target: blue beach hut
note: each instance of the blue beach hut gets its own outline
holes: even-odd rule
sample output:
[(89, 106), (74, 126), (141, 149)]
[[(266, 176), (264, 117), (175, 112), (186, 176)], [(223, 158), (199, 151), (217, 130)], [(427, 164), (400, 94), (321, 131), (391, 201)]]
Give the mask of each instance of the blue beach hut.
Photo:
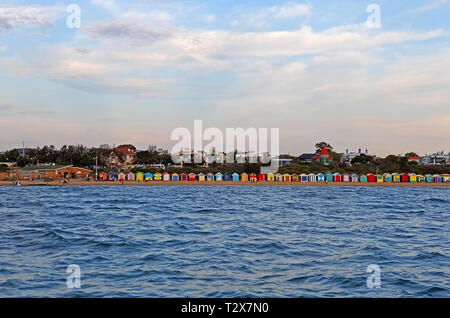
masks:
[(317, 183), (318, 182), (324, 182), (325, 180), (325, 175), (321, 173), (318, 173), (316, 176)]
[(215, 180), (218, 181), (223, 181), (223, 174), (219, 172), (220, 173), (216, 173), (215, 176)]
[(118, 179), (118, 174), (114, 172), (111, 172), (108, 177), (109, 180), (113, 181), (117, 181)]
[(434, 182), (437, 183), (441, 183), (442, 181), (442, 177), (441, 175), (437, 175), (437, 174), (433, 176), (434, 178)]
[(331, 172), (327, 172), (325, 175), (325, 178), (327, 182), (333, 182), (334, 178), (334, 176)]
[(152, 181), (153, 179), (153, 174), (149, 172), (148, 172), (144, 174), (144, 180), (147, 181)]
[(364, 183), (368, 182), (368, 178), (367, 175), (361, 175), (360, 178), (360, 182), (364, 182)]
[(224, 175), (224, 181), (232, 181), (233, 179), (231, 174), (227, 173)]
[(308, 182), (308, 175), (304, 174), (301, 174), (300, 177), (301, 182)]
[(316, 182), (317, 180), (317, 176), (314, 174), (312, 173), (308, 175), (308, 178), (309, 182)]
[(425, 177), (426, 182), (428, 183), (432, 183), (433, 181), (433, 175), (429, 174), (428, 173)]
[(235, 181), (239, 181), (240, 176), (239, 175), (238, 173), (233, 173), (232, 176), (232, 180)]

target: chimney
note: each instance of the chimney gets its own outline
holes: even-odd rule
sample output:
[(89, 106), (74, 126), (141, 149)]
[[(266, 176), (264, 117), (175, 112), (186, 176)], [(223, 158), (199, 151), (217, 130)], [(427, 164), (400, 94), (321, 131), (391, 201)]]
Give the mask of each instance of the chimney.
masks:
[(365, 153), (368, 154), (368, 150), (366, 149)]
[(348, 149), (346, 149), (346, 154), (348, 154)]
[(360, 155), (361, 153), (361, 149), (359, 147), (358, 151)]

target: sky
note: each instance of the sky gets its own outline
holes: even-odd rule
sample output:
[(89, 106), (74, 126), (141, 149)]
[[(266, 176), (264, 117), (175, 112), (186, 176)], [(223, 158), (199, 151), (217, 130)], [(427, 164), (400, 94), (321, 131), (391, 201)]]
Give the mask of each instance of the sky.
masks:
[[(423, 155), (443, 150), (450, 151), (450, 0), (330, 1), (242, 1), (228, 0), (206, 1), (149, 0), (121, 1), (115, 0), (47, 1), (2, 0), (0, 4), (0, 150), (26, 146), (77, 144), (88, 145), (132, 143), (142, 150), (152, 143), (169, 149), (176, 143), (169, 138), (174, 128), (183, 127), (193, 130), (194, 120), (202, 120), (204, 128), (280, 128), (280, 153), (300, 154), (314, 151), (315, 142), (327, 141), (338, 151), (366, 149), (377, 155), (400, 154), (413, 151)], [(366, 10), (371, 3), (380, 7), (380, 28), (371, 27), (366, 22), (373, 13)], [(80, 28), (73, 27), (72, 11), (66, 12), (71, 3), (80, 7)]]

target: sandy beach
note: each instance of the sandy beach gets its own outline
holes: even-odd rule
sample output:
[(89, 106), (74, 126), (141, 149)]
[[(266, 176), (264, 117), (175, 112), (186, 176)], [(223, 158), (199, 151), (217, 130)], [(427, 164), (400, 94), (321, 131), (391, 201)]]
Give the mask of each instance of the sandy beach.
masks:
[[(423, 182), (419, 183), (396, 183), (392, 182), (374, 183), (350, 182), (274, 182), (260, 181), (256, 182), (242, 181), (237, 182), (233, 181), (150, 181), (146, 182), (142, 181), (125, 181), (123, 184), (117, 181), (87, 181), (71, 180), (67, 183), (64, 184), (59, 181), (46, 182), (35, 180), (37, 181), (20, 181), (21, 186), (354, 186), (377, 187), (450, 187), (450, 183), (427, 183)], [(13, 186), (12, 181), (0, 181), (0, 186)]]

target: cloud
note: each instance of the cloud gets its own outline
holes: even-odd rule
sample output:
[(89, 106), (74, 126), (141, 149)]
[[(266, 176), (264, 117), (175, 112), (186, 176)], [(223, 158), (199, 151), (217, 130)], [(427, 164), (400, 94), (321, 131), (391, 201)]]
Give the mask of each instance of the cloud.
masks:
[(301, 16), (305, 16), (310, 14), (311, 9), (310, 5), (306, 4), (294, 3), (288, 3), (288, 4), (281, 6), (275, 6), (270, 8), (269, 11), (273, 11), (274, 13), (275, 18), (284, 19), (297, 17)]
[(437, 0), (432, 2), (431, 2), (419, 7), (415, 8), (411, 10), (406, 11), (405, 14), (417, 14), (425, 12), (439, 8), (445, 5), (450, 1), (446, 0)]
[(53, 25), (53, 21), (61, 15), (65, 10), (61, 7), (51, 7), (29, 6), (0, 6), (0, 32), (8, 30), (25, 26), (32, 26), (45, 27)]

